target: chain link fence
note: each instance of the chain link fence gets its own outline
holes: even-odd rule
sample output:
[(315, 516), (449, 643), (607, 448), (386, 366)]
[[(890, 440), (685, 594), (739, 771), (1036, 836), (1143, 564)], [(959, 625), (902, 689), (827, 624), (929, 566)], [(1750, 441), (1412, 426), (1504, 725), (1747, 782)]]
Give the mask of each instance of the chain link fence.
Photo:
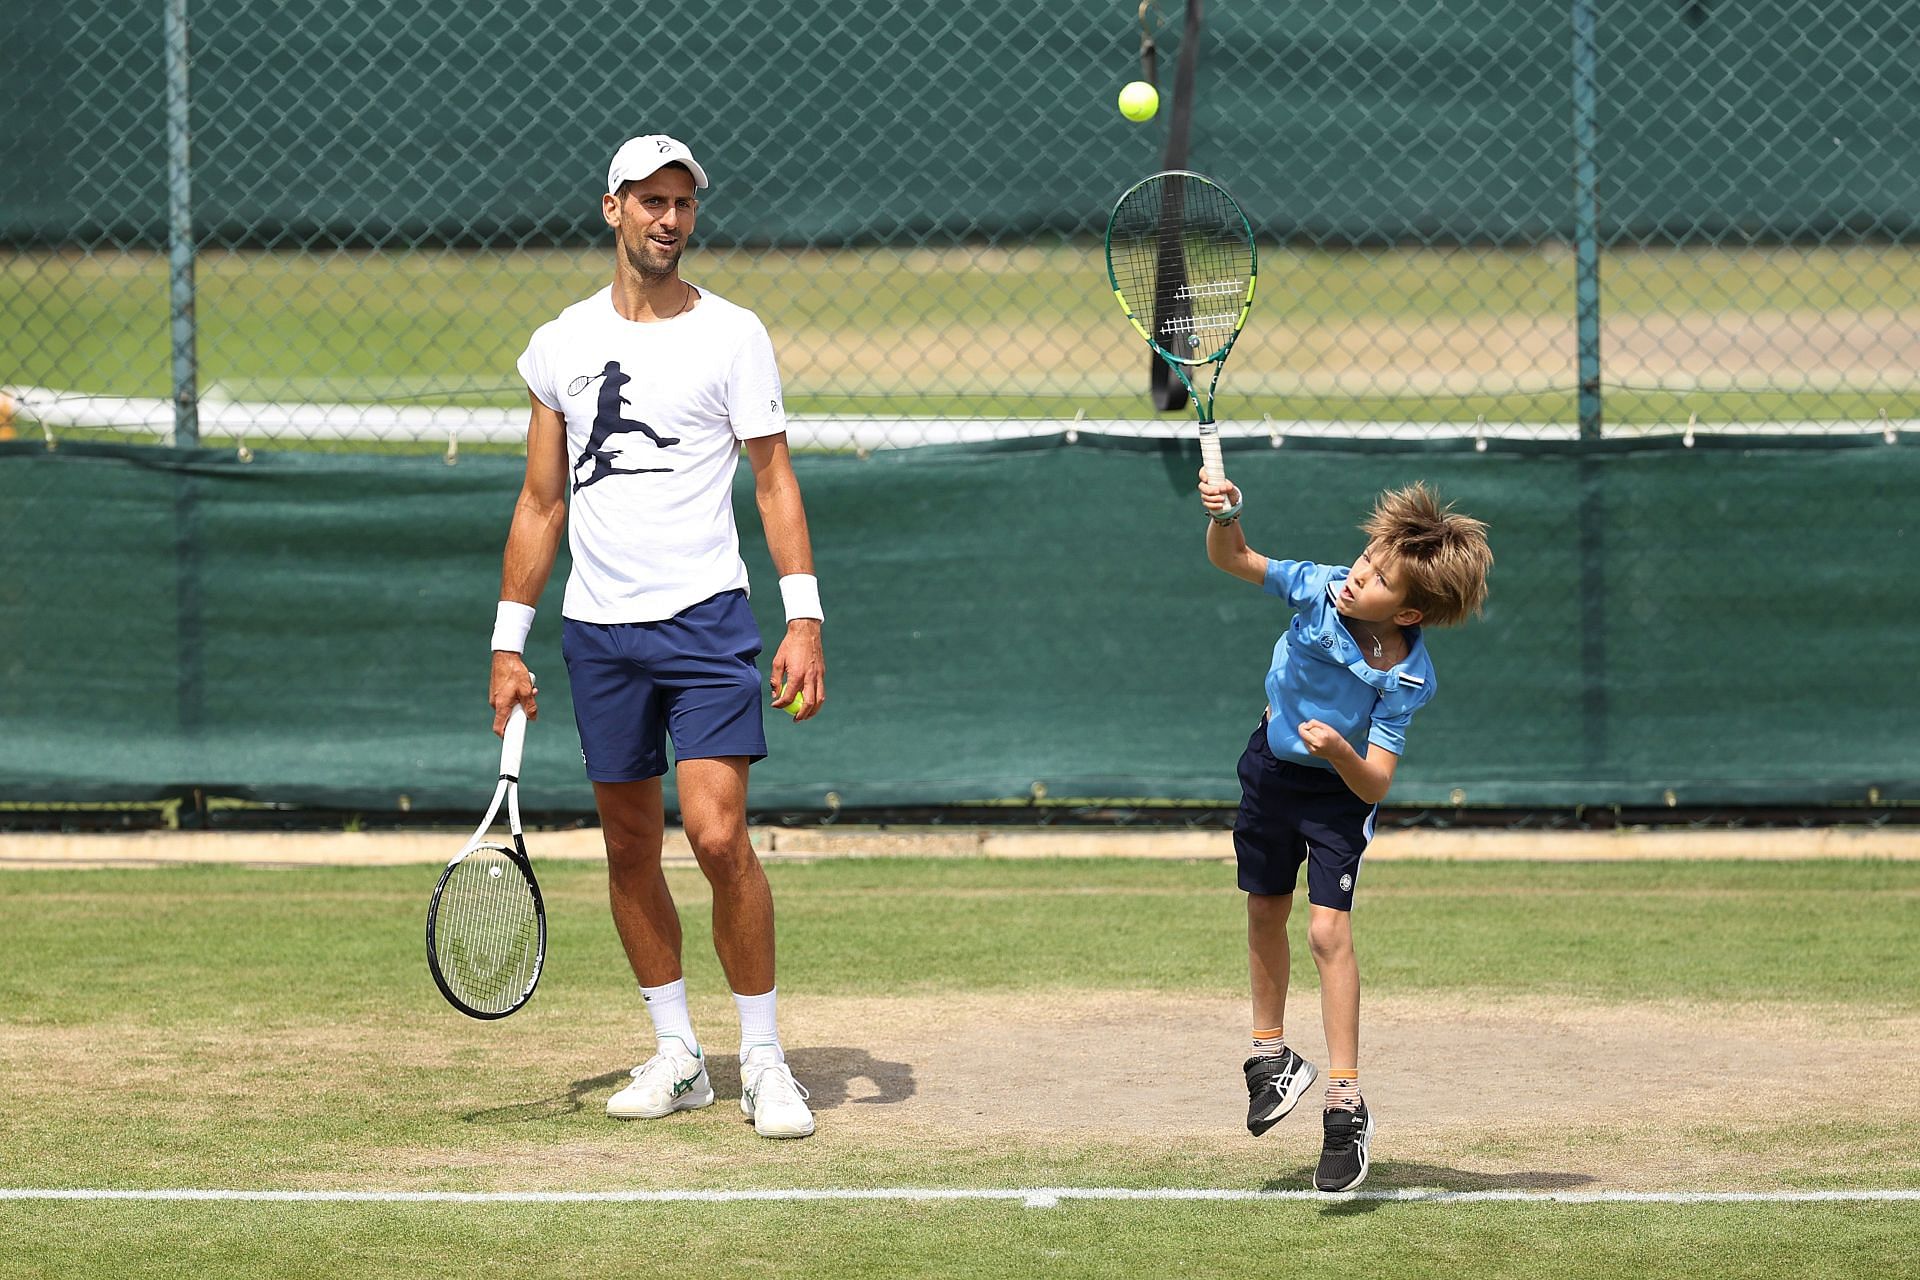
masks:
[[(1106, 289), (1099, 234), (1118, 191), (1162, 163), (1172, 111), (1133, 125), (1115, 111), (1116, 89), (1139, 75), (1142, 28), (1158, 42), (1164, 101), (1186, 11), (1176, 0), (913, 7), (867, 0), (804, 10), (766, 0), (644, 9), (597, 0), (531, 5), (350, 0), (321, 9), (284, 0), (24, 0), (9, 10), (0, 73), (17, 91), (0, 157), (0, 370), (15, 432), (173, 441), (180, 423), (209, 443), (516, 442), (525, 423), (513, 361), (531, 330), (610, 275), (597, 179), (621, 138), (653, 130), (686, 138), (713, 176), (686, 275), (762, 313), (778, 345), (800, 443), (900, 445), (1055, 429), (1179, 430), (1146, 399), (1149, 362)], [(1199, 29), (1188, 163), (1226, 183), (1260, 226), (1264, 288), (1222, 384), (1230, 434), (1435, 435), (1898, 430), (1920, 397), (1920, 3), (1707, 0), (1216, 3)]]
[[(1885, 591), (1920, 574), (1912, 518), (1920, 389), (1920, 1), (1424, 0), (1076, 0), (948, 6), (724, 0), (704, 6), (396, 0), (16, 0), (1, 20), (0, 75), (14, 92), (0, 150), (0, 742), (0, 825), (11, 805), (214, 797), (395, 811), (458, 803), (493, 764), (465, 654), (485, 636), (527, 408), (513, 362), (533, 329), (610, 278), (599, 180), (624, 137), (661, 130), (688, 140), (711, 176), (685, 275), (764, 316), (779, 352), (814, 533), (834, 611), (837, 716), (755, 772), (761, 803), (807, 812), (1077, 803), (1088, 812), (1231, 803), (1232, 754), (1258, 708), (1272, 603), (1211, 573), (1193, 545), (1193, 461), (1162, 439), (1190, 436), (1191, 412), (1153, 407), (1149, 355), (1110, 297), (1100, 238), (1114, 198), (1173, 156), (1225, 183), (1258, 225), (1262, 286), (1220, 386), (1219, 415), (1263, 550), (1344, 563), (1369, 496), (1420, 477), (1493, 525), (1498, 560), (1487, 618), (1433, 639), (1447, 682), (1395, 787), (1404, 806), (1908, 805), (1920, 794), (1920, 758), (1897, 708), (1909, 622)], [(544, 806), (583, 811), (590, 802), (563, 733), (542, 738)], [(1143, 33), (1156, 45), (1161, 113), (1136, 125), (1115, 110), (1119, 86), (1144, 74)], [(949, 453), (904, 446), (1031, 436), (1033, 445)], [(560, 670), (556, 636), (537, 634), (538, 670)], [(928, 671), (958, 693), (929, 705)]]

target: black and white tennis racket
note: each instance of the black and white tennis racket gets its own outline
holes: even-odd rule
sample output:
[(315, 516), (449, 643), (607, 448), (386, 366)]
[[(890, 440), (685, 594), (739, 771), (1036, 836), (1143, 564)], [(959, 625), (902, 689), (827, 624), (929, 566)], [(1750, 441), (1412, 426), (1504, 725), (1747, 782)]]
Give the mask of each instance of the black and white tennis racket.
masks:
[[(518, 781), (527, 721), (523, 708), (514, 706), (504, 732), (499, 778), (491, 805), (472, 837), (441, 873), (428, 908), (426, 926), (427, 959), (440, 993), (459, 1011), (477, 1019), (499, 1019), (516, 1011), (531, 998), (543, 967), (547, 933), (544, 903), (526, 851), (518, 802)], [(508, 813), (512, 846), (486, 839), (504, 802)]]

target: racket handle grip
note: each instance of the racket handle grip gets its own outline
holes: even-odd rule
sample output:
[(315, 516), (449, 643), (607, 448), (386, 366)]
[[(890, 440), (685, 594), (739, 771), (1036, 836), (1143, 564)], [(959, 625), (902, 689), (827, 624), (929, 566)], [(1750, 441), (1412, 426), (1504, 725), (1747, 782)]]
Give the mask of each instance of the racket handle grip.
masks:
[(516, 703), (509, 716), (503, 735), (503, 744), (500, 770), (501, 776), (517, 778), (520, 771), (527, 722), (527, 718), (523, 707)]
[(1226, 479), (1221, 446), (1217, 427), (1212, 424), (1201, 424), (1199, 430), (1203, 469), (1209, 482), (1217, 484), (1224, 483)]

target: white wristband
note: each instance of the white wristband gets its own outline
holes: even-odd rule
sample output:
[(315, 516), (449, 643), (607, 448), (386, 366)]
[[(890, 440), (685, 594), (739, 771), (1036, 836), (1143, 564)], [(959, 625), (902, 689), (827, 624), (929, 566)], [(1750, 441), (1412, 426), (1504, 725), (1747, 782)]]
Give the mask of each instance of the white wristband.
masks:
[(823, 620), (817, 577), (811, 574), (791, 574), (781, 577), (779, 581), (787, 621), (801, 618)]
[(503, 600), (498, 603), (491, 648), (496, 651), (522, 652), (535, 615), (535, 608), (513, 601)]

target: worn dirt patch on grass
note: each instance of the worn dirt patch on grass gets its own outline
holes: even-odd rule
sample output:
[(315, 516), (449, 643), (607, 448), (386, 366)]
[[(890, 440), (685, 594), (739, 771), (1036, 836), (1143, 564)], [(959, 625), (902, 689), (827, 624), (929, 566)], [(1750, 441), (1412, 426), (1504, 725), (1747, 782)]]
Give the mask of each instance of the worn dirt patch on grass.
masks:
[[(1832, 1096), (1810, 1084), (1810, 1074), (1874, 1080), (1874, 1091), (1911, 1124), (1920, 1113), (1920, 1018), (1863, 1022), (1856, 1011), (1831, 1015), (1697, 1006), (1627, 1007), (1535, 999), (1478, 1002), (1400, 997), (1366, 1000), (1363, 1010), (1363, 1085), (1382, 1126), (1390, 1126), (1398, 1148), (1455, 1149), (1462, 1134), (1646, 1125), (1772, 1120), (1830, 1109)], [(1246, 1037), (1244, 1000), (1105, 993), (990, 1000), (795, 1000), (787, 1019), (794, 1044), (859, 1044), (841, 1064), (820, 1049), (815, 1088), (823, 1110), (845, 1110), (847, 1124), (912, 1122), (1021, 1136), (1110, 1130), (1113, 1136), (1243, 1134), (1245, 1101), (1239, 1069)], [(1325, 1066), (1317, 998), (1310, 992), (1289, 1007), (1288, 1041)], [(912, 1090), (882, 1106), (854, 1105), (867, 1092), (901, 1091)], [(874, 1078), (867, 1062), (878, 1062), (887, 1080)]]
[[(603, 1104), (651, 1041), (637, 1007), (583, 1017), (523, 1015), (502, 1027), (453, 1022), (291, 1027), (270, 1035), (98, 1027), (12, 1027), (0, 1044), (0, 1067), (50, 1126), (90, 1112), (107, 1061), (127, 1126), (149, 1114), (178, 1150), (198, 1149), (215, 1173), (232, 1131), (272, 1148), (307, 1108), (336, 1147), (353, 1139), (341, 1109), (404, 1110), (419, 1117), (425, 1140), (397, 1146), (374, 1135), (348, 1168), (303, 1162), (294, 1151), (263, 1151), (251, 1168), (279, 1170), (281, 1184), (492, 1187), (626, 1185), (835, 1184), (848, 1176), (904, 1183), (1003, 1176), (1089, 1183), (1126, 1181), (1129, 1165), (1187, 1160), (1196, 1176), (1301, 1181), (1318, 1151), (1318, 1094), (1258, 1142), (1244, 1131), (1244, 1000), (1117, 992), (852, 999), (789, 997), (782, 1022), (796, 1076), (811, 1089), (821, 1132), (804, 1145), (760, 1142), (740, 1118), (731, 1010), (713, 1001), (696, 1005), (720, 1102), (711, 1110), (627, 1125), (602, 1119)], [(1877, 1174), (1908, 1185), (1920, 1177), (1920, 1017), (1863, 1018), (1859, 1012), (1688, 1005), (1633, 1007), (1535, 999), (1488, 1001), (1400, 996), (1366, 1001), (1362, 1083), (1379, 1122), (1375, 1151), (1379, 1185), (1623, 1189), (1782, 1185), (1849, 1164), (1837, 1148), (1860, 1140), (1833, 1128), (1832, 1081), (1872, 1082)], [(1310, 991), (1289, 1010), (1289, 1041), (1325, 1066), (1316, 999)]]

